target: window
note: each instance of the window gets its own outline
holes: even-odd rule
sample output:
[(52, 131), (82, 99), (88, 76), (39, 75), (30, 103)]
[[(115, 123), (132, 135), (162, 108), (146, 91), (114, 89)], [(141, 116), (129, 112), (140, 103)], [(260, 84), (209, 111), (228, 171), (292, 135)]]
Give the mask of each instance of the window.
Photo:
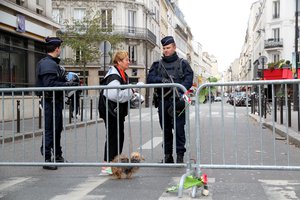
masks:
[(274, 1), (273, 4), (273, 18), (276, 19), (274, 18), (279, 18), (280, 16), (280, 1), (278, 0), (279, 1)]
[(53, 9), (52, 12), (52, 17), (54, 21), (60, 24), (64, 23), (63, 22), (63, 9)]
[(138, 70), (136, 69), (132, 69), (132, 76), (137, 76), (137, 74)]
[(101, 25), (104, 31), (108, 32), (112, 32), (112, 10), (101, 10)]
[(76, 50), (76, 55), (75, 56), (76, 62), (77, 64), (81, 62), (82, 58), (82, 51), (79, 49)]
[(136, 12), (134, 11), (128, 11), (128, 32), (130, 33), (134, 33), (135, 31), (134, 32), (135, 24), (135, 18)]
[(137, 62), (137, 50), (136, 46), (128, 46), (129, 57), (130, 61), (132, 64), (136, 64)]
[(280, 59), (280, 55), (278, 54), (273, 54), (273, 61), (274, 63), (279, 61)]
[(75, 20), (82, 21), (85, 15), (85, 10), (86, 12), (85, 8), (74, 8), (74, 17), (73, 15), (74, 19)]
[(279, 41), (280, 39), (280, 29), (279, 28), (275, 28), (271, 31), (273, 31), (273, 35), (274, 41)]

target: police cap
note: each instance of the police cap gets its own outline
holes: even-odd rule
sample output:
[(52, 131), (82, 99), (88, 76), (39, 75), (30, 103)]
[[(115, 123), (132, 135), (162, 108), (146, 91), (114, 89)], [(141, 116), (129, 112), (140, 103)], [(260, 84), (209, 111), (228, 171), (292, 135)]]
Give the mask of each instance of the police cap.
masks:
[(171, 36), (168, 36), (164, 37), (161, 41), (162, 46), (164, 46), (168, 45), (172, 43), (175, 43), (174, 38)]
[(56, 37), (48, 37), (44, 40), (46, 41), (46, 45), (59, 45), (63, 42), (60, 38)]

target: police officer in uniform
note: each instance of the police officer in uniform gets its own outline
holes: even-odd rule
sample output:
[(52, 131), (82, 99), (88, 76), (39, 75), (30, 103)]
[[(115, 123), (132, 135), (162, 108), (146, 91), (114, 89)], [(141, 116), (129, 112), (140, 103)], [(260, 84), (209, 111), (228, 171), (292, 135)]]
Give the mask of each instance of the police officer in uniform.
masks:
[[(43, 99), (41, 100), (44, 111), (44, 120), (45, 130), (44, 141), (42, 140), (41, 152), (45, 159), (45, 162), (63, 162), (65, 161), (62, 155), (62, 149), (60, 141), (61, 139), (61, 134), (63, 126), (63, 119), (62, 112), (64, 100), (63, 93), (62, 91), (56, 91), (54, 95), (52, 91), (45, 91), (44, 94)], [(49, 87), (72, 86), (78, 86), (78, 83), (72, 82), (73, 81), (67, 82), (66, 76), (65, 69), (59, 65), (60, 60), (59, 58), (61, 51), (61, 47), (62, 39), (55, 37), (48, 37), (44, 40), (46, 41), (45, 45), (47, 56), (39, 61), (37, 64), (36, 72), (37, 76), (37, 87)], [(58, 166), (52, 165), (46, 165), (42, 168), (50, 170), (56, 170)], [(53, 123), (53, 115), (55, 115), (55, 123)], [(52, 155), (51, 151), (55, 156), (52, 160)]]
[[(181, 58), (179, 58), (176, 52), (176, 45), (173, 36), (165, 36), (161, 41), (163, 48), (163, 54), (162, 58), (158, 61), (154, 62), (151, 67), (147, 79), (147, 83), (177, 83), (181, 84), (188, 90), (192, 86), (193, 82), (193, 71), (187, 61)], [(164, 160), (165, 163), (174, 163), (173, 154), (173, 136), (172, 129), (174, 129), (173, 121), (174, 121), (173, 117), (174, 113), (173, 108), (173, 91), (169, 89), (164, 88), (164, 95), (163, 99), (164, 103), (164, 107), (163, 108), (161, 93), (160, 88), (157, 92), (158, 98), (158, 109), (160, 125), (163, 130), (164, 128), (164, 151), (165, 155)], [(185, 104), (181, 97), (183, 92), (177, 88), (176, 105), (176, 145), (177, 163), (184, 163), (185, 143), (186, 140), (184, 126), (185, 128), (185, 112), (182, 112), (184, 108)], [(161, 119), (164, 115), (164, 120)], [(164, 121), (164, 125), (162, 124)]]

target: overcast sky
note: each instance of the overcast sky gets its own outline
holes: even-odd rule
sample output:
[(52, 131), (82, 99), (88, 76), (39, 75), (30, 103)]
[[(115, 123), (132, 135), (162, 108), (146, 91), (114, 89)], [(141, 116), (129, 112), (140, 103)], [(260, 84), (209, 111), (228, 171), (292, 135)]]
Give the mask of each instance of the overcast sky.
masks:
[(184, 0), (179, 0), (179, 6), (185, 17), (185, 19), (190, 27), (195, 40), (201, 43), (203, 50), (213, 55), (217, 58), (219, 66), (219, 71), (225, 70), (234, 60), (234, 59), (239, 57), (246, 33), (247, 26), (251, 5), (257, 0)]

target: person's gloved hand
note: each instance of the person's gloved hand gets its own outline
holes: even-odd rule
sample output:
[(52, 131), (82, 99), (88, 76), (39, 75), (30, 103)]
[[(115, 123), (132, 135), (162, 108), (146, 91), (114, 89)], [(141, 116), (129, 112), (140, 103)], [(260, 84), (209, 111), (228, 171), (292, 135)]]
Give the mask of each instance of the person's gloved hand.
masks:
[(79, 86), (79, 83), (78, 82), (68, 81), (70, 82), (66, 82), (65, 85), (68, 86)]
[(172, 83), (171, 80), (170, 80), (167, 78), (162, 78), (162, 83)]
[(135, 84), (138, 86), (141, 86), (145, 84), (143, 82), (139, 82)]

